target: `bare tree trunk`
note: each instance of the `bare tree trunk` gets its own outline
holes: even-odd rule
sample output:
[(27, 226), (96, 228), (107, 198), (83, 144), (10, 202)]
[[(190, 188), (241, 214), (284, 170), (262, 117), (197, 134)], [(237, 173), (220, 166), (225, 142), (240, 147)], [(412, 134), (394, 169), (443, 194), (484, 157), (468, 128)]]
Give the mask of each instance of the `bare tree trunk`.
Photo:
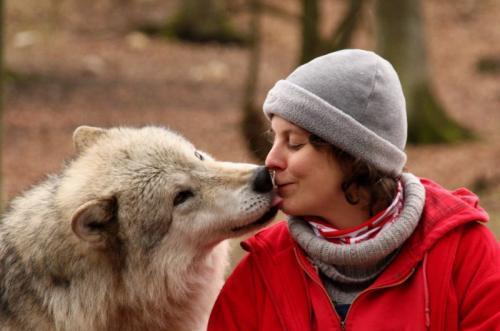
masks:
[(364, 0), (349, 0), (349, 6), (340, 23), (334, 30), (330, 37), (326, 38), (321, 35), (319, 27), (321, 18), (318, 0), (302, 0), (302, 7), (303, 11), (302, 22), (302, 46), (300, 59), (300, 63), (305, 63), (320, 55), (349, 47), (357, 24), (361, 16)]
[(243, 102), (243, 109), (244, 113), (242, 125), (243, 132), (250, 150), (259, 160), (264, 161), (267, 154), (270, 148), (270, 144), (266, 139), (264, 134), (266, 125), (263, 113), (255, 104), (257, 89), (260, 63), (261, 45), (260, 38), (261, 40), (261, 4), (260, 0), (251, 0), (251, 23), (250, 21), (251, 47), (249, 57), (249, 64)]
[(302, 18), (302, 46), (300, 58), (300, 63), (305, 63), (311, 60), (321, 54), (322, 46), (322, 39), (320, 35), (319, 27), (320, 17), (318, 4), (318, 0), (302, 0), (302, 7), (303, 11)]
[(424, 29), (421, 11), (421, 2), (417, 0), (378, 0), (375, 5), (376, 21), (377, 48), (379, 53), (393, 64), (400, 77), (407, 102), (408, 122), (408, 140), (412, 143), (450, 142), (460, 140), (471, 136), (470, 132), (461, 127), (447, 116), (443, 108), (437, 100), (431, 87), (428, 70), (424, 37)]
[(246, 40), (242, 35), (236, 32), (232, 25), (227, 10), (225, 0), (183, 0), (177, 13), (167, 25), (167, 33), (175, 36), (181, 39), (200, 42), (215, 41), (221, 42), (244, 43)]
[(334, 32), (330, 38), (328, 50), (331, 51), (335, 51), (349, 47), (357, 24), (360, 19), (362, 11), (364, 0), (351, 0), (349, 3), (349, 7), (343, 19)]

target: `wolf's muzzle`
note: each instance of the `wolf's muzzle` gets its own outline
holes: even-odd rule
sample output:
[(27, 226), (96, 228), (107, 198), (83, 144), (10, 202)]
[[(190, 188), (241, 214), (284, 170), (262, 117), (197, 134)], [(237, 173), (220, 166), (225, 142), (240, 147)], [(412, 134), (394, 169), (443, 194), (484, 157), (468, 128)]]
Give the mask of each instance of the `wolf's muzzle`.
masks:
[(252, 177), (252, 188), (255, 192), (260, 193), (266, 193), (272, 191), (273, 187), (273, 184), (271, 175), (267, 168), (263, 166), (259, 166), (255, 171)]

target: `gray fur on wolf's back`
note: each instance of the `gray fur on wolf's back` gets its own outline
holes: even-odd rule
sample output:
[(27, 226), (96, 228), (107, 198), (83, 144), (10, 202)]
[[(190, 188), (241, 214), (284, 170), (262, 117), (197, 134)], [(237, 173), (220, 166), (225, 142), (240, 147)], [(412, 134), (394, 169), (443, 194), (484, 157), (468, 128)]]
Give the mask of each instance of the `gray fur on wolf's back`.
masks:
[(215, 161), (207, 154), (196, 150), (193, 145), (177, 134), (161, 128), (148, 127), (141, 129), (109, 129), (85, 128), (74, 131), (78, 155), (58, 176), (52, 176), (13, 200), (0, 224), (0, 331), (43, 331), (168, 330), (185, 331), (204, 330), (211, 307), (223, 282), (227, 253), (227, 244), (224, 240), (264, 225), (261, 221), (271, 208), (272, 192), (257, 192), (251, 188), (257, 166)]
[[(41, 308), (44, 300), (37, 294), (35, 288), (41, 285), (40, 282), (47, 273), (44, 266), (48, 265), (50, 261), (38, 261), (23, 255), (14, 242), (17, 228), (6, 226), (5, 220), (10, 219), (23, 223), (36, 218), (40, 220), (53, 217), (53, 209), (49, 207), (52, 195), (57, 187), (58, 177), (53, 176), (38, 187), (27, 192), (22, 196), (14, 200), (8, 208), (9, 210), (0, 223), (0, 240), (1, 244), (0, 251), (0, 323), (4, 325), (15, 324), (25, 324), (16, 312), (24, 311), (27, 316), (43, 315), (44, 313)], [(45, 242), (32, 241), (26, 244), (32, 245), (34, 250), (46, 250), (54, 241), (49, 237)], [(31, 199), (36, 195), (38, 199)], [(36, 236), (37, 232), (31, 235)]]

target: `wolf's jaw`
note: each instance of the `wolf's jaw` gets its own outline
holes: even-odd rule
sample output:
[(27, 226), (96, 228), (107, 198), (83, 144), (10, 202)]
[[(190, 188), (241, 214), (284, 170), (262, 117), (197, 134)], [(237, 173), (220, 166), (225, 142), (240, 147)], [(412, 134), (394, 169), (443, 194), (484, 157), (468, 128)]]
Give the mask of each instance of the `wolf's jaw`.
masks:
[(274, 218), (278, 211), (278, 207), (274, 206), (269, 209), (265, 214), (255, 221), (251, 223), (244, 225), (232, 228), (231, 231), (232, 233), (241, 232), (247, 232), (253, 229), (264, 225)]

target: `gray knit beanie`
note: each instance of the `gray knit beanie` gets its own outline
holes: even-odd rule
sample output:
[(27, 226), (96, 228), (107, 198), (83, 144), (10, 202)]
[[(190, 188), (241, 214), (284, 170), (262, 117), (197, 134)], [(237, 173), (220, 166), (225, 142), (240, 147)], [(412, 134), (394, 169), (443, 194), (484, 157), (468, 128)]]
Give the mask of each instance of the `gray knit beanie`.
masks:
[(263, 107), (265, 113), (269, 119), (275, 114), (314, 134), (337, 147), (372, 164), (377, 168), (391, 175), (400, 175), (406, 161), (405, 147), (407, 135), (407, 126), (405, 100), (397, 74), (389, 62), (372, 52), (361, 50), (349, 49), (335, 52), (319, 57), (299, 67), (284, 80), (278, 81), (268, 94)]

